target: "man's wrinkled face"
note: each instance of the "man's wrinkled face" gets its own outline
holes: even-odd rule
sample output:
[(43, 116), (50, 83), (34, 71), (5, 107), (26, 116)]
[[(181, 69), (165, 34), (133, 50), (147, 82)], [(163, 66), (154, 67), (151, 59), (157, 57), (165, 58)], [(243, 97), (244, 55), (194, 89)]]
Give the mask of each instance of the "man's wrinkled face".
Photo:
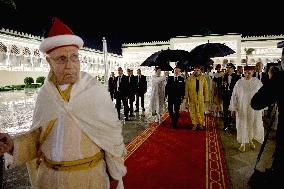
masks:
[(68, 47), (63, 47), (53, 50), (51, 53), (47, 55), (46, 59), (50, 66), (52, 71), (54, 74), (56, 78), (58, 84), (62, 85), (63, 84), (72, 84), (76, 82), (78, 80), (80, 71), (80, 64), (79, 57), (78, 48), (77, 48), (73, 46), (66, 46)]

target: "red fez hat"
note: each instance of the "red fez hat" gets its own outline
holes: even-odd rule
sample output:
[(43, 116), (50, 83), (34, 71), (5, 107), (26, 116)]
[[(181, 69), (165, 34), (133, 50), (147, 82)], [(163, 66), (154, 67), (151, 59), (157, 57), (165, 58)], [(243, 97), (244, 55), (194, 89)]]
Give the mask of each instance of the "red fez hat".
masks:
[(255, 68), (255, 66), (244, 66), (244, 71), (250, 70), (254, 70)]
[(40, 51), (47, 54), (56, 49), (61, 47), (70, 46), (77, 46), (75, 47), (80, 48), (82, 47), (84, 42), (83, 41), (79, 36), (74, 35), (74, 34), (70, 28), (57, 18), (53, 18), (53, 23), (49, 31), (48, 36), (48, 37), (43, 40), (39, 47)]
[(196, 68), (197, 69), (201, 69), (201, 65), (197, 64), (195, 65), (194, 66), (194, 70)]

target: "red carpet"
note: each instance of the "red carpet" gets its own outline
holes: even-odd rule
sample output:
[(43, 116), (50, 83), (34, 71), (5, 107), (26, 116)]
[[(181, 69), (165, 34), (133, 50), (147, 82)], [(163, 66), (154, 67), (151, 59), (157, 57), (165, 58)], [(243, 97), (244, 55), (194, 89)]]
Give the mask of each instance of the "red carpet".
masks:
[(202, 131), (192, 131), (190, 124), (189, 114), (183, 111), (180, 116), (178, 129), (173, 129), (170, 125), (169, 117), (160, 125), (153, 123), (140, 135), (131, 141), (127, 146), (128, 152), (125, 163), (128, 171), (124, 179), (123, 177), (125, 189), (181, 189), (228, 188), (228, 181), (227, 174), (224, 170), (224, 158), (220, 151), (220, 147), (215, 126), (215, 121), (207, 116), (206, 121), (207, 129)]

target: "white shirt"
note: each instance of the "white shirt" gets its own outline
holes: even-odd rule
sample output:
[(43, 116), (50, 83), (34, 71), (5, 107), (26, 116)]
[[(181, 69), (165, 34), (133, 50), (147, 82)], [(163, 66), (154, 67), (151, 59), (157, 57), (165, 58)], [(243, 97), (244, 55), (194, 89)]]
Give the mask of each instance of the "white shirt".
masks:
[(121, 76), (118, 76), (117, 85), (117, 91), (119, 91), (119, 87), (121, 80)]
[(231, 82), (232, 76), (230, 74), (228, 77), (228, 89), (229, 89)]

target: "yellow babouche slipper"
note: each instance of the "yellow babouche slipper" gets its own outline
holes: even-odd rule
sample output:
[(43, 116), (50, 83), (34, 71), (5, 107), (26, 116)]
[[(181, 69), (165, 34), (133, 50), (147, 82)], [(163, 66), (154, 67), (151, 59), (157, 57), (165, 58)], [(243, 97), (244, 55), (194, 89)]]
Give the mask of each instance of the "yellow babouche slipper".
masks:
[(251, 149), (254, 150), (256, 148), (255, 144), (251, 141), (249, 143)]
[(239, 148), (240, 153), (241, 152), (245, 152), (245, 145), (241, 145)]

